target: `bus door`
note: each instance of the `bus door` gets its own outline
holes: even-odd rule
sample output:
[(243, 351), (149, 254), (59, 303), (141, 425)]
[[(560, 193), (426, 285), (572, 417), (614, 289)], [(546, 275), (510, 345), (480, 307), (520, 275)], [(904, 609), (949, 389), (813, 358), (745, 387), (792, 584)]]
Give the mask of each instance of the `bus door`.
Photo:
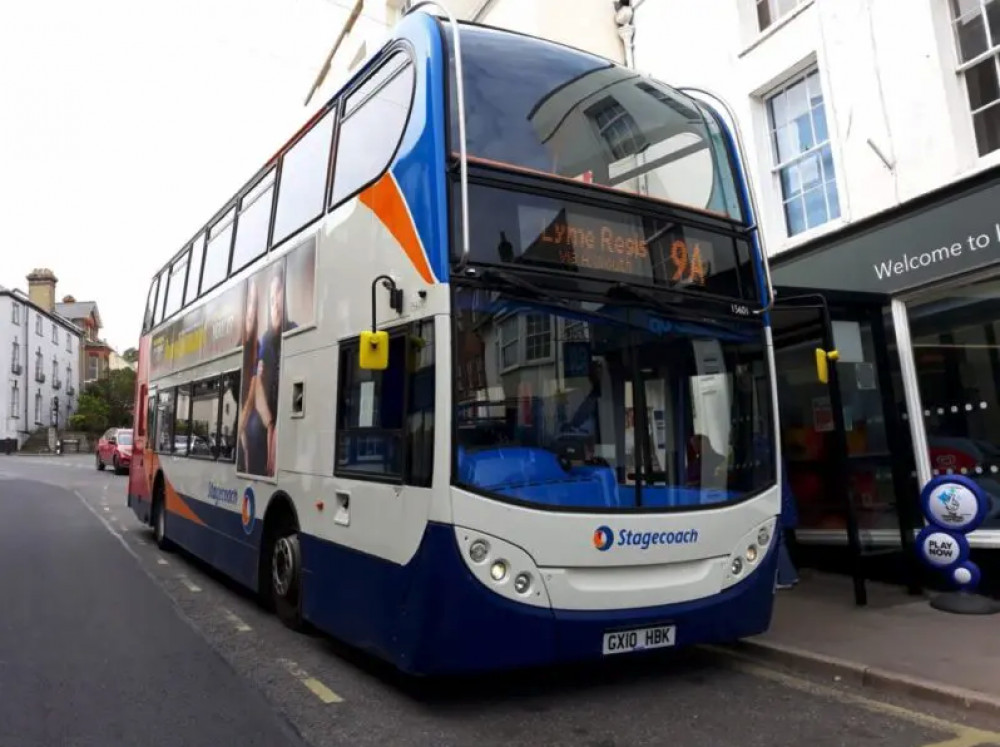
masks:
[(846, 530), (856, 605), (868, 604), (861, 562), (862, 551), (856, 506), (851, 497), (845, 419), (830, 311), (824, 297), (817, 294), (784, 297), (776, 302), (771, 317), (775, 354), (781, 444), (782, 490), (790, 488), (795, 500), (799, 523), (814, 527), (831, 521), (828, 528)]

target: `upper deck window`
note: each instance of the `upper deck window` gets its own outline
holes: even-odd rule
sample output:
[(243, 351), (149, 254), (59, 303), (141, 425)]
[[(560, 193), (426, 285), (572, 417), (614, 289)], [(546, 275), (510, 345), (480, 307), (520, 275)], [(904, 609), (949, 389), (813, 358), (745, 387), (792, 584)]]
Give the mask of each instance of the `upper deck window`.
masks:
[[(602, 58), (539, 39), (475, 26), (461, 27), (467, 125), (467, 145), (469, 156), (610, 187), (692, 208), (705, 209), (742, 220), (734, 173), (717, 120), (702, 106), (681, 93)], [(457, 152), (457, 118), (452, 115), (451, 149)], [(516, 65), (498, 64), (501, 60), (517, 60)], [(455, 108), (455, 86), (451, 86), (453, 112)]]

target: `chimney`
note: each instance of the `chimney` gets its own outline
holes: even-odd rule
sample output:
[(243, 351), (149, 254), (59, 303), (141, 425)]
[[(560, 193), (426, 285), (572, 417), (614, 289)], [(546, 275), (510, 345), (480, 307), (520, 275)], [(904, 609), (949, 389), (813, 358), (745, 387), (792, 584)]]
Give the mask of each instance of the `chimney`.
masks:
[(34, 303), (50, 313), (54, 312), (55, 302), (55, 288), (58, 281), (53, 272), (46, 268), (36, 268), (27, 277), (29, 289), (29, 298)]

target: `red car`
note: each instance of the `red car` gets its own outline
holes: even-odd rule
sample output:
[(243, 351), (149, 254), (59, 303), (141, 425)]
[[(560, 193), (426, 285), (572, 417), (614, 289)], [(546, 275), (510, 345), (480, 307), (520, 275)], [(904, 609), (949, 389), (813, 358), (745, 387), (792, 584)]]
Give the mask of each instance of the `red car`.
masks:
[(102, 435), (97, 444), (96, 453), (96, 466), (98, 470), (104, 470), (106, 465), (111, 464), (117, 474), (128, 471), (132, 454), (132, 429), (111, 428)]

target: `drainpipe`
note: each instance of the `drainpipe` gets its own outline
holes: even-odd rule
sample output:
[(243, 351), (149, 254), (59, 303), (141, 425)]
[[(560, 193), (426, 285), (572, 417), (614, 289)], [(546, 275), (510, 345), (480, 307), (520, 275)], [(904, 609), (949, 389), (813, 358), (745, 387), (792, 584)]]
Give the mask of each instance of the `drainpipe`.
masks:
[(626, 66), (633, 69), (635, 68), (634, 54), (635, 50), (634, 39), (635, 30), (634, 21), (634, 7), (631, 0), (614, 0), (615, 20), (619, 35), (622, 40)]

